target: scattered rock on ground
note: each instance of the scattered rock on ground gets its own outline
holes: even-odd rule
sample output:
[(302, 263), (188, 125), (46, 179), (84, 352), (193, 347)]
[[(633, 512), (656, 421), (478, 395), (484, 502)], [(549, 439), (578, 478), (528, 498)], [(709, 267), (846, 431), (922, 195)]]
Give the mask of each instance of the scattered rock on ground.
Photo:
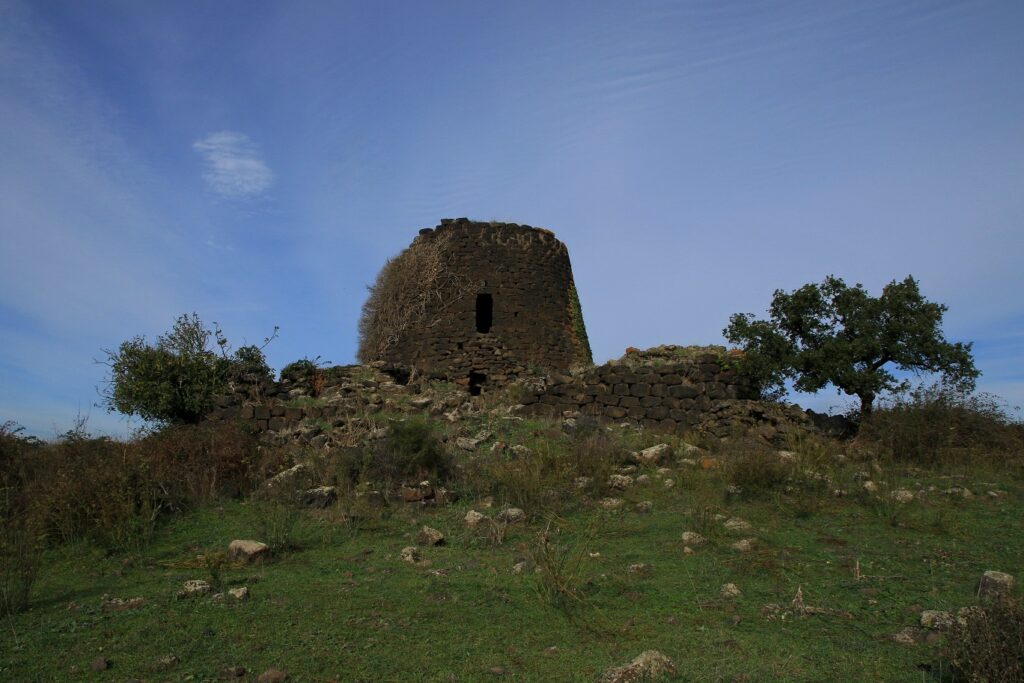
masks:
[(290, 677), (288, 672), (284, 670), (280, 670), (275, 668), (271, 668), (262, 673), (257, 679), (258, 683), (280, 683), (289, 680)]
[(608, 480), (608, 484), (612, 489), (619, 490), (624, 490), (631, 486), (634, 482), (633, 478), (627, 475), (615, 474), (611, 474)]
[(427, 526), (423, 526), (420, 530), (417, 536), (416, 541), (418, 545), (429, 546), (434, 546), (443, 545), (445, 542), (445, 538), (442, 532)]
[(464, 517), (464, 523), (469, 528), (476, 528), (480, 523), (486, 519), (486, 516), (481, 513), (474, 510), (469, 510)]
[(238, 600), (244, 600), (248, 599), (249, 595), (249, 588), (244, 586), (231, 589), (227, 592), (233, 597)]
[(323, 509), (328, 507), (337, 501), (338, 496), (336, 487), (332, 486), (322, 486), (303, 491), (299, 496), (299, 501), (302, 506), (319, 509)]
[(628, 573), (638, 576), (645, 577), (650, 577), (653, 573), (653, 568), (650, 564), (644, 563), (635, 563), (628, 566)]
[(219, 678), (223, 680), (241, 679), (246, 675), (247, 671), (243, 666), (235, 666), (222, 670), (219, 675)]
[(102, 600), (101, 609), (104, 612), (111, 612), (131, 610), (141, 607), (144, 603), (144, 598), (138, 597), (126, 600), (116, 597), (107, 599), (106, 597)]
[(754, 549), (756, 541), (755, 539), (743, 539), (734, 543), (729, 547), (739, 552), (750, 552)]
[(890, 639), (894, 642), (905, 645), (914, 645), (923, 642), (928, 634), (926, 630), (914, 627), (905, 627), (896, 633), (891, 635)]
[(979, 597), (986, 597), (990, 598), (995, 597), (1006, 596), (1012, 591), (1015, 581), (1014, 577), (1007, 573), (991, 570), (984, 572), (979, 583), (977, 593)]
[(792, 464), (796, 462), (797, 458), (796, 454), (790, 451), (780, 450), (776, 454), (780, 462), (788, 464)]
[(952, 614), (946, 611), (934, 610), (923, 610), (920, 616), (920, 626), (927, 629), (942, 631), (946, 630), (952, 627), (956, 624), (956, 619)]
[(684, 531), (681, 537), (683, 542), (688, 546), (698, 546), (705, 543), (706, 539), (703, 536), (696, 532), (690, 531)]
[(91, 670), (96, 672), (105, 671), (111, 667), (111, 661), (106, 658), (101, 656), (93, 660), (90, 665)]
[(268, 553), (270, 548), (267, 544), (253, 540), (233, 540), (228, 547), (228, 554), (231, 559), (243, 559), (247, 561), (252, 561)]
[(496, 516), (496, 520), (508, 524), (522, 523), (526, 521), (526, 513), (520, 508), (511, 507), (499, 512)]
[(673, 457), (673, 448), (668, 444), (662, 443), (639, 451), (632, 454), (633, 460), (639, 464), (646, 465), (661, 465)]
[(651, 480), (650, 476), (646, 474), (643, 474), (636, 477), (635, 483), (639, 485), (646, 485), (650, 484)]
[(210, 592), (211, 588), (208, 582), (201, 580), (189, 580), (184, 582), (183, 588), (178, 594), (179, 597), (191, 597), (205, 594)]
[(410, 546), (402, 549), (400, 556), (401, 561), (412, 564), (414, 564), (422, 560), (422, 556), (418, 548)]
[(663, 484), (664, 488), (669, 489), (673, 488), (675, 484), (674, 480), (670, 478), (666, 478), (665, 480), (664, 478)]
[(876, 493), (878, 490), (878, 486), (875, 482), (871, 480), (863, 481), (862, 487), (864, 491), (870, 494)]
[(601, 508), (608, 510), (615, 510), (620, 509), (624, 504), (624, 500), (617, 498), (604, 498), (598, 503)]
[(720, 596), (729, 599), (740, 597), (742, 593), (735, 583), (725, 583), (720, 590)]
[(638, 513), (644, 513), (642, 514), (650, 513), (653, 509), (653, 502), (648, 500), (649, 501), (641, 501), (635, 504), (635, 508)]
[(180, 660), (175, 654), (169, 654), (158, 658), (157, 663), (160, 667), (169, 668), (176, 666)]
[(898, 489), (893, 491), (891, 495), (894, 500), (899, 503), (904, 504), (912, 502), (915, 497), (914, 493), (906, 489)]
[(735, 517), (726, 520), (723, 525), (727, 530), (735, 532), (744, 532), (749, 531), (752, 527), (750, 523), (745, 520)]
[(301, 463), (281, 472), (264, 482), (262, 489), (263, 495), (275, 495), (285, 492), (289, 493), (307, 488), (311, 485), (313, 472), (311, 467), (305, 463)]
[(603, 672), (597, 683), (637, 683), (641, 681), (655, 681), (662, 677), (675, 675), (676, 669), (671, 659), (660, 652), (655, 650), (649, 650), (640, 654), (628, 664), (610, 668)]

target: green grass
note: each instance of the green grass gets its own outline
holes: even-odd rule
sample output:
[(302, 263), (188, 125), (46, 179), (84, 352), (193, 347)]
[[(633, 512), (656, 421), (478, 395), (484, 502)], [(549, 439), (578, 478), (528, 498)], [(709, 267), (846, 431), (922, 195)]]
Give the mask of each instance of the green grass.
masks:
[[(987, 568), (1020, 574), (1024, 535), (1020, 530), (1024, 499), (1019, 481), (996, 473), (975, 473), (962, 482), (980, 496), (966, 501), (940, 495), (894, 508), (853, 495), (837, 499), (823, 493), (812, 507), (781, 491), (747, 499), (725, 497), (726, 472), (681, 468), (670, 474), (677, 486), (666, 490), (659, 481), (618, 494), (628, 502), (621, 512), (605, 512), (586, 500), (565, 506), (559, 517), (532, 516), (527, 526), (513, 526), (500, 546), (463, 528), (462, 518), (476, 500), (434, 510), (398, 505), (345, 525), (336, 510), (320, 516), (305, 513), (291, 533), (295, 548), (258, 565), (225, 567), (221, 575), (224, 589), (247, 584), (252, 594), (248, 601), (175, 598), (185, 579), (211, 579), (196, 555), (225, 548), (233, 538), (252, 538), (267, 504), (227, 502), (182, 516), (160, 527), (149, 545), (139, 553), (110, 555), (87, 543), (49, 550), (28, 611), (2, 621), (0, 673), (5, 680), (214, 680), (227, 667), (244, 666), (253, 676), (271, 667), (287, 669), (298, 681), (474, 681), (498, 678), (491, 667), (501, 667), (504, 678), (520, 681), (593, 681), (606, 667), (626, 662), (645, 649), (658, 649), (675, 660), (681, 681), (729, 681), (742, 674), (752, 681), (939, 681), (942, 667), (934, 645), (904, 646), (888, 641), (888, 635), (916, 623), (921, 609), (954, 609), (971, 603), (975, 582)], [(562, 577), (577, 599), (553, 601), (532, 569), (515, 575), (514, 563), (537, 556), (538, 535), (547, 528), (549, 539), (568, 559)], [(696, 526), (690, 511), (707, 505), (753, 523), (754, 531), (736, 535), (713, 523), (701, 529), (709, 543), (685, 555), (679, 534)], [(447, 546), (422, 549), (430, 567), (404, 565), (397, 556), (424, 523), (447, 534)], [(788, 606), (799, 586), (807, 604), (849, 612), (853, 617), (816, 615), (769, 621), (761, 612), (767, 602)], [(913, 478), (891, 473), (892, 482), (912, 488), (953, 485), (938, 475), (918, 471)], [(104, 613), (102, 596), (146, 599), (138, 610)], [(735, 553), (728, 544), (741, 537), (757, 537), (759, 548), (751, 554)], [(718, 597), (722, 583), (738, 584), (743, 595), (731, 601)], [(109, 671), (92, 672), (88, 665), (100, 655), (113, 662)], [(628, 573), (633, 562), (653, 565), (650, 577)], [(653, 500), (651, 514), (633, 512), (633, 502)], [(1007, 496), (991, 500), (985, 490), (1006, 489)], [(172, 653), (179, 663), (166, 667), (157, 660)], [(867, 578), (854, 578), (854, 563)], [(525, 436), (533, 425), (517, 426)]]

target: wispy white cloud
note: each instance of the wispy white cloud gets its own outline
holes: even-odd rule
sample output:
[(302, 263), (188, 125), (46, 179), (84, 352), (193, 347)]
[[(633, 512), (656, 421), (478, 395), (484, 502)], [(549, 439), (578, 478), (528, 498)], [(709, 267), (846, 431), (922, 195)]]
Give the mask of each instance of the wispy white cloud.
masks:
[(204, 178), (210, 187), (220, 195), (230, 198), (252, 198), (263, 194), (273, 183), (274, 175), (261, 157), (258, 147), (244, 134), (232, 131), (220, 131), (211, 133), (204, 138), (193, 143), (193, 148), (203, 156), (205, 164)]

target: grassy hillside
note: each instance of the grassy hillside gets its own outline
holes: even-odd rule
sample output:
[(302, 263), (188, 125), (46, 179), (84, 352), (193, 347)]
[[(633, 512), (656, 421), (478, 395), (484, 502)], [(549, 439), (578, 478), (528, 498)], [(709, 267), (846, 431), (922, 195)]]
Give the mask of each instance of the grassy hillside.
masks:
[[(743, 439), (691, 443), (624, 428), (523, 420), (484, 410), (453, 423), (430, 422), (420, 439), (441, 437), (448, 459), (433, 473), (461, 497), (442, 506), (393, 501), (374, 508), (370, 460), (408, 447), (380, 433), (355, 465), (351, 455), (295, 452), (283, 459), (313, 461), (318, 483), (336, 484), (340, 499), (323, 510), (299, 509), (290, 497), (215, 496), (159, 518), (152, 531), (112, 544), (84, 530), (46, 548), (27, 608), (4, 619), (0, 645), (0, 673), (8, 680), (204, 681), (234, 676), (250, 681), (269, 668), (285, 670), (297, 681), (594, 681), (602, 671), (653, 648), (673, 658), (681, 681), (952, 681), (943, 635), (919, 627), (922, 609), (951, 611), (977, 603), (976, 584), (986, 569), (1021, 575), (1024, 539), (1020, 454), (957, 453), (924, 466), (895, 459), (876, 444), (800, 440), (783, 452)], [(271, 544), (272, 553), (252, 563), (229, 559), (224, 552), (232, 539), (258, 539)], [(630, 453), (664, 441), (673, 448), (663, 463), (637, 464)], [(417, 546), (416, 538), (423, 525), (444, 533), (443, 546)], [(208, 594), (178, 598), (184, 582), (195, 578), (213, 584)], [(509, 505), (525, 510), (525, 522), (495, 521)], [(470, 509), (486, 516), (474, 529), (463, 521)], [(402, 550), (416, 545), (420, 562), (403, 562)], [(684, 544), (684, 531), (698, 532), (705, 542)], [(250, 596), (240, 601), (226, 592), (244, 585)], [(399, 424), (399, 416), (375, 416), (380, 424)], [(751, 542), (746, 552), (732, 548), (741, 538)], [(740, 595), (722, 594), (731, 582)]]

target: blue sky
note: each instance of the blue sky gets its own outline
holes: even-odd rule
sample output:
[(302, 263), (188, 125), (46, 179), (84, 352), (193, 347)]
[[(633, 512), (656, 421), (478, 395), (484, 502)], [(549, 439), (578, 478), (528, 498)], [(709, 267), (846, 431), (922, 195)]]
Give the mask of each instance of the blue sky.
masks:
[[(66, 430), (80, 412), (95, 430), (123, 436), (128, 423), (94, 406), (105, 369), (92, 361), (134, 334), (155, 338), (185, 311), (219, 323), (233, 343), (259, 342), (278, 325), (281, 335), (266, 351), (274, 368), (305, 356), (353, 363), (359, 310), (379, 266), (443, 216), (513, 221), (551, 228), (568, 246), (596, 360), (618, 357), (628, 345), (718, 343), (731, 312), (764, 312), (773, 293), (835, 274), (878, 293), (885, 283), (913, 274), (928, 298), (948, 304), (945, 329), (950, 340), (974, 341), (982, 388), (1024, 405), (1024, 228), (1024, 3), (1016, 2), (358, 2), (0, 2), (0, 420), (12, 419), (42, 437)], [(845, 403), (833, 391), (800, 402), (820, 409)]]

